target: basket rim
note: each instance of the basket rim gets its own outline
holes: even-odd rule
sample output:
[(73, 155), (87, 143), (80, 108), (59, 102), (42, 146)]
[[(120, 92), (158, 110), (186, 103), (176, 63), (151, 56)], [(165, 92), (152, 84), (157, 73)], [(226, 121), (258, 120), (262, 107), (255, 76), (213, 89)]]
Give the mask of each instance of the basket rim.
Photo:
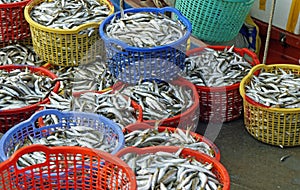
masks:
[(24, 1), (16, 2), (12, 3), (0, 4), (0, 9), (1, 9), (4, 8), (2, 9), (11, 8), (24, 6), (31, 0), (22, 0)]
[[(24, 11), (24, 16), (29, 25), (37, 28), (40, 30), (51, 33), (62, 34), (78, 34), (78, 32), (87, 28), (92, 28), (90, 27), (96, 28), (100, 25), (103, 20), (98, 22), (93, 22), (85, 23), (73, 28), (69, 29), (57, 29), (45, 26), (36, 22), (31, 18), (29, 9), (31, 6), (33, 7), (37, 5), (37, 2), (44, 2), (47, 0), (29, 0), (29, 1), (26, 5)], [(114, 7), (111, 1), (109, 0), (99, 0), (97, 1), (102, 2), (107, 5), (110, 10), (110, 11), (108, 15), (110, 15), (114, 13)]]
[[(227, 170), (223, 165), (223, 164), (214, 158), (211, 157), (203, 153), (187, 148), (183, 148), (182, 153), (185, 154), (190, 154), (198, 156), (196, 158), (204, 159), (205, 161), (209, 160), (209, 162), (213, 164), (214, 168), (221, 174), (224, 179), (222, 181), (223, 185), (224, 185), (222, 189), (227, 190), (229, 189), (230, 185), (230, 178)], [(181, 147), (175, 146), (157, 146), (153, 147), (140, 148), (134, 147), (128, 147), (124, 148), (117, 153), (116, 156), (120, 157), (128, 153), (146, 154), (151, 153), (155, 153), (161, 151), (170, 152), (170, 153), (178, 151)]]
[[(197, 141), (204, 142), (210, 146), (210, 147), (214, 152), (214, 158), (219, 161), (221, 156), (219, 148), (209, 139), (202, 135), (194, 132), (192, 131), (190, 131), (190, 133)], [(125, 133), (127, 132), (130, 133), (136, 130), (143, 130), (148, 129), (150, 128), (155, 129), (155, 126), (152, 126), (148, 124), (144, 123), (140, 122), (142, 123), (135, 123), (127, 126), (122, 130), (124, 134)], [(159, 132), (161, 132), (167, 130), (170, 132), (174, 133), (178, 128), (163, 126), (158, 126), (157, 128)], [(181, 130), (185, 132), (186, 132), (186, 130), (182, 129)]]
[(0, 171), (4, 171), (2, 170), (10, 167), (14, 166), (17, 171), (15, 172), (17, 173), (22, 172), (26, 172), (34, 168), (34, 166), (42, 166), (48, 163), (49, 163), (49, 156), (46, 156), (46, 161), (42, 163), (34, 165), (29, 166), (22, 169), (18, 169), (15, 164), (16, 164), (19, 158), (23, 155), (27, 153), (36, 151), (40, 151), (44, 152), (48, 154), (57, 154), (64, 153), (79, 154), (84, 155), (82, 154), (87, 154), (91, 156), (96, 156), (102, 159), (108, 160), (114, 164), (120, 167), (122, 167), (127, 175), (128, 180), (130, 185), (130, 188), (136, 189), (137, 184), (136, 183), (136, 177), (131, 169), (123, 160), (116, 156), (115, 156), (103, 151), (92, 149), (81, 147), (72, 147), (68, 146), (54, 147), (48, 147), (43, 145), (35, 144), (36, 145), (31, 145), (24, 147), (23, 147), (15, 152), (12, 156), (0, 164)]
[[(32, 126), (37, 119), (45, 115), (49, 115), (54, 114), (54, 115), (62, 117), (70, 115), (81, 116), (91, 116), (98, 120), (108, 122), (106, 123), (111, 123), (110, 128), (117, 134), (118, 138), (118, 144), (110, 154), (114, 154), (120, 150), (124, 145), (125, 141), (124, 136), (122, 131), (116, 123), (101, 115), (96, 114), (92, 113), (79, 112), (71, 111), (68, 112), (64, 111), (60, 111), (56, 109), (45, 109), (47, 110), (42, 110), (35, 113), (28, 119), (19, 123), (11, 128), (4, 134), (0, 140), (0, 160), (4, 161), (8, 158), (4, 151), (5, 147), (5, 145), (9, 139), (21, 129), (26, 128), (27, 124), (28, 125)], [(33, 133), (56, 127), (57, 127), (61, 126), (56, 124), (55, 125), (45, 126), (38, 128), (33, 128)]]
[(120, 17), (121, 13), (121, 11), (119, 11), (115, 13), (110, 15), (100, 24), (99, 29), (99, 33), (101, 38), (103, 39), (104, 43), (114, 43), (119, 45), (127, 51), (139, 52), (158, 51), (163, 50), (166, 48), (176, 47), (179, 44), (187, 40), (190, 36), (192, 32), (192, 26), (189, 20), (180, 13), (176, 8), (172, 7), (165, 7), (161, 8), (151, 7), (141, 7), (139, 8), (132, 8), (126, 9), (125, 8), (124, 13), (133, 12), (131, 13), (148, 12), (163, 13), (168, 12), (172, 12), (176, 14), (180, 19), (180, 20), (186, 27), (186, 32), (181, 38), (174, 42), (164, 45), (152, 47), (144, 47), (142, 48), (131, 46), (120, 40), (113, 38), (111, 38), (107, 36), (105, 31), (104, 30), (105, 26), (109, 24), (112, 19), (113, 19), (115, 15), (116, 17)]
[[(225, 86), (215, 87), (211, 87), (195, 85), (197, 89), (207, 92), (221, 92), (234, 90), (239, 88), (240, 84), (240, 82), (238, 82), (236, 83), (231, 85)], [(248, 49), (246, 48), (240, 48), (234, 47), (233, 50), (234, 52), (238, 51), (236, 52), (240, 55), (241, 53), (249, 56), (253, 59), (253, 63), (250, 63), (253, 67), (260, 64), (260, 62), (256, 54)], [(187, 51), (186, 54), (188, 56), (202, 51), (206, 48), (210, 48), (216, 50), (224, 50), (225, 48), (229, 48), (232, 46), (211, 45), (207, 45), (209, 46), (205, 46), (192, 49)]]
[[(58, 78), (56, 75), (49, 70), (43, 67), (30, 66), (26, 65), (2, 65), (1, 67), (0, 65), (0, 70), (4, 69), (7, 70), (22, 69), (29, 68), (31, 72), (37, 73), (40, 72), (44, 73), (47, 76), (52, 79), (54, 79)], [(49, 102), (49, 96), (43, 100), (37, 103), (19, 108), (3, 110), (0, 110), (0, 116), (3, 115), (13, 114), (23, 112), (37, 108), (40, 104), (44, 104)], [(57, 81), (52, 91), (50, 92), (58, 92), (60, 87), (60, 83), (61, 82)]]
[(259, 103), (255, 101), (251, 98), (247, 96), (246, 97), (245, 87), (245, 83), (253, 76), (255, 72), (257, 72), (262, 69), (269, 68), (283, 68), (299, 70), (300, 72), (300, 65), (290, 64), (272, 64), (270, 65), (260, 64), (255, 66), (250, 70), (250, 71), (242, 80), (240, 84), (239, 89), (240, 94), (244, 101), (248, 102), (250, 104), (260, 108), (260, 109), (267, 110), (273, 112), (289, 113), (292, 112), (300, 112), (300, 108), (281, 108), (269, 107)]

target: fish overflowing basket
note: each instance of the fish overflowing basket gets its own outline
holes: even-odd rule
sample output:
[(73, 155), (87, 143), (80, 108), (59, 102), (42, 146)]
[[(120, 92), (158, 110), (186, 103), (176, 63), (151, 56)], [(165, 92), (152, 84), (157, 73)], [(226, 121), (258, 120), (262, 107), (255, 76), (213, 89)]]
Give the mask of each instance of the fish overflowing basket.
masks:
[(125, 139), (125, 147), (133, 146), (139, 148), (149, 147), (154, 146), (183, 146), (186, 148), (190, 148), (198, 151), (208, 155), (214, 158), (219, 161), (221, 156), (219, 150), (215, 144), (208, 139), (201, 135), (188, 130), (183, 130), (179, 128), (168, 127), (160, 126), (151, 126), (147, 124), (143, 123), (136, 123), (127, 126), (123, 130), (124, 135)]
[(137, 185), (138, 189), (143, 189), (147, 190), (154, 189), (201, 189), (206, 190), (213, 189), (230, 190), (230, 180), (229, 175), (225, 167), (217, 160), (199, 152), (191, 149), (172, 146), (157, 146), (155, 147), (140, 148), (132, 147), (128, 147), (123, 149), (116, 154), (119, 157), (129, 165), (136, 175)]
[(118, 91), (122, 94), (124, 94), (129, 97), (136, 102), (142, 107), (143, 115), (143, 122), (153, 126), (159, 123), (159, 125), (171, 127), (177, 127), (185, 129), (190, 128), (193, 132), (197, 126), (198, 122), (199, 114), (199, 97), (197, 91), (195, 87), (192, 83), (181, 77), (176, 78), (178, 79), (169, 82), (158, 80), (147, 80), (141, 81), (136, 85), (131, 85), (125, 84), (121, 82), (116, 83), (113, 87), (114, 91)]
[[(107, 118), (100, 115), (90, 113), (78, 112), (63, 112), (53, 109), (38, 111), (29, 118), (29, 119), (18, 124), (5, 133), (0, 142), (0, 159), (5, 160), (11, 156), (15, 152), (22, 147), (34, 144), (40, 144), (51, 147), (56, 146), (73, 146), (86, 147), (107, 152), (113, 154), (120, 150), (124, 145), (124, 135), (118, 125)], [(37, 124), (38, 119), (47, 115), (50, 115), (56, 118), (56, 123), (40, 127)], [(37, 163), (40, 161), (32, 157), (31, 159)]]
[(25, 18), (30, 26), (31, 33), (34, 50), (43, 60), (54, 65), (65, 66), (77, 66), (95, 61), (97, 55), (106, 56), (101, 52), (105, 52), (103, 42), (100, 38), (98, 31), (99, 24), (109, 15), (114, 12), (114, 8), (109, 0), (94, 0), (76, 1), (68, 0), (62, 1), (56, 0), (52, 1), (38, 0), (33, 0), (28, 3), (25, 9)]
[(0, 93), (0, 100), (1, 104), (0, 109), (0, 132), (4, 133), (9, 129), (20, 122), (25, 120), (29, 118), (32, 114), (40, 108), (39, 105), (49, 103), (49, 94), (52, 92), (58, 92), (60, 85), (58, 80), (56, 82), (57, 76), (45, 68), (39, 67), (20, 65), (4, 65), (0, 67), (0, 78), (1, 82)]
[[(46, 147), (42, 145), (30, 145), (19, 150), (8, 159), (0, 164), (0, 189), (11, 190), (37, 189), (42, 190), (57, 189), (95, 189), (93, 190), (109, 189), (136, 190), (136, 182), (135, 175), (125, 162), (119, 158), (103, 151), (96, 151), (88, 148), (76, 147)], [(19, 164), (32, 154), (39, 156), (44, 155), (45, 158), (39, 163), (24, 167), (20, 167)], [(60, 173), (61, 175), (56, 175)]]
[[(244, 107), (244, 120), (245, 126), (250, 135), (262, 142), (269, 144), (283, 147), (284, 146), (300, 146), (300, 91), (300, 65), (284, 64), (275, 64), (273, 65), (258, 65), (252, 68), (251, 72), (241, 81), (240, 88), (240, 92), (243, 99)], [(256, 72), (260, 72), (257, 76), (253, 74)]]
[[(176, 77), (183, 68), (188, 39), (190, 36), (192, 28), (190, 23), (177, 9), (170, 7), (163, 8), (137, 8), (127, 9), (122, 12), (118, 12), (107, 17), (100, 25), (100, 35), (104, 42), (106, 49), (106, 57), (112, 74), (121, 81), (126, 83), (135, 84), (140, 80), (147, 79), (156, 79), (168, 81)], [(172, 18), (166, 15), (171, 14)]]
[(202, 48), (197, 48), (187, 51), (187, 57), (185, 61), (186, 68), (185, 69), (184, 77), (195, 85), (200, 99), (199, 98), (200, 111), (199, 120), (206, 122), (210, 121), (223, 122), (227, 122), (238, 118), (242, 115), (243, 103), (241, 95), (240, 97), (239, 88), (240, 82), (248, 73), (252, 67), (260, 63), (256, 55), (246, 48), (241, 49), (239, 48), (223, 46), (209, 46)]
[(191, 21), (193, 28), (193, 35), (202, 40), (210, 42), (225, 42), (231, 40), (237, 36), (244, 22), (246, 17), (250, 10), (255, 0), (195, 0), (191, 1), (181, 0), (176, 0), (175, 7), (186, 17)]
[(24, 16), (24, 9), (26, 5), (30, 0), (4, 0), (0, 2), (0, 13), (1, 17), (0, 28), (0, 43), (16, 42), (25, 38), (30, 37), (30, 31), (29, 26)]

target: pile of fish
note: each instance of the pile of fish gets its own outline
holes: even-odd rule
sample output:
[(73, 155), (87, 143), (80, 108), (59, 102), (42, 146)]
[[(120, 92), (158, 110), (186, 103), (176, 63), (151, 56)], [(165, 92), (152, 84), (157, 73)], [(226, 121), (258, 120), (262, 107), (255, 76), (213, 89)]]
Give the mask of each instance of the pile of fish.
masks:
[(49, 95), (53, 88), (56, 82), (47, 76), (39, 75), (30, 71), (27, 67), (26, 69), (16, 69), (9, 72), (4, 70), (0, 70), (0, 110), (12, 109), (19, 108), (29, 105), (37, 103), (44, 99)]
[(246, 95), (255, 101), (262, 104), (266, 106), (281, 108), (300, 108), (300, 78), (299, 74), (296, 74), (291, 71), (285, 71), (284, 69), (278, 68), (272, 72), (261, 70), (258, 76), (253, 75), (249, 83), (245, 87), (245, 91)]
[(0, 3), (1, 4), (5, 4), (14, 3), (21, 2), (24, 0), (1, 0)]
[(126, 95), (138, 103), (142, 107), (143, 111), (143, 119), (148, 120), (158, 120), (172, 117), (182, 113), (193, 105), (194, 101), (193, 100), (192, 90), (185, 86), (176, 85), (163, 81), (157, 81), (153, 80), (149, 81), (145, 80), (140, 82), (136, 85), (129, 85), (120, 90), (121, 93)]
[[(61, 96), (52, 92), (50, 98), (50, 104), (41, 105), (48, 109), (51, 108), (58, 109), (62, 111), (75, 111), (93, 113), (99, 114), (104, 116), (110, 119), (115, 122), (119, 125), (121, 129), (128, 125), (136, 122), (137, 114), (138, 116), (138, 111), (133, 108), (131, 103), (131, 99), (127, 98), (123, 95), (117, 92), (112, 94), (110, 89), (109, 91), (102, 93), (93, 92), (89, 92), (81, 93), (80, 95), (72, 96), (68, 98), (64, 98)], [(56, 119), (49, 117), (44, 119), (44, 123), (48, 125), (53, 123)]]
[[(71, 29), (79, 26), (83, 24), (93, 22), (98, 23), (104, 20), (109, 14), (110, 10), (106, 4), (102, 4), (96, 0), (61, 0), (63, 1), (57, 0), (52, 1), (45, 1), (33, 7), (30, 13), (32, 20), (42, 25), (53, 28), (58, 29)], [(82, 31), (80, 32), (86, 33), (90, 36), (95, 32), (95, 28), (91, 28), (88, 30)]]
[[(40, 144), (51, 147), (56, 146), (77, 146), (91, 148), (96, 149), (110, 153), (110, 152), (114, 151), (117, 146), (118, 146), (118, 142), (113, 142), (109, 136), (104, 134), (101, 130), (98, 130), (92, 127), (82, 126), (72, 126), (69, 128), (58, 128), (47, 137), (35, 138), (31, 137), (30, 135), (23, 140), (23, 142), (20, 142), (13, 147), (15, 148), (7, 151), (7, 157), (11, 156), (14, 152), (22, 147), (28, 146), (34, 144)], [(36, 152), (31, 154), (27, 154), (21, 157), (19, 165), (23, 167), (32, 165), (43, 162), (47, 157), (40, 155), (36, 155)]]
[(119, 18), (114, 17), (111, 22), (106, 25), (104, 31), (108, 37), (120, 40), (133, 47), (146, 48), (160, 46), (172, 43), (176, 41), (186, 34), (186, 26), (178, 20), (176, 21), (165, 15), (161, 14), (157, 14), (149, 12), (141, 12), (139, 13), (126, 13)]
[(201, 189), (206, 190), (216, 190), (222, 188), (222, 183), (218, 180), (218, 176), (211, 171), (214, 166), (210, 163), (202, 163), (198, 161), (192, 157), (184, 157), (180, 156), (181, 150), (183, 149), (178, 149), (180, 150), (174, 153), (163, 152), (163, 151), (152, 154), (144, 154), (138, 155), (134, 153), (130, 153), (126, 154), (121, 157), (131, 168), (135, 172), (136, 176), (137, 183), (138, 189), (148, 190), (154, 190), (152, 189), (161, 190), (180, 190), (184, 189), (195, 190)]
[(193, 137), (187, 129), (186, 132), (185, 132), (179, 128), (175, 129), (177, 130), (173, 132), (168, 131), (167, 129), (163, 131), (160, 132), (157, 127), (152, 129), (150, 127), (149, 129), (141, 130), (135, 130), (129, 133), (125, 134), (125, 146), (134, 146), (140, 148), (142, 148), (152, 146), (183, 146), (186, 148), (190, 148), (199, 151), (208, 155), (212, 157), (214, 157), (214, 151), (208, 144)]
[(124, 96), (124, 95), (117, 92), (115, 93), (109, 93), (112, 91), (108, 91), (104, 93), (89, 92), (81, 94), (78, 98), (74, 98), (73, 109), (77, 111), (83, 112), (94, 113), (102, 115), (117, 123), (121, 129), (128, 125), (136, 122), (136, 116), (138, 115), (138, 111), (133, 108), (131, 104), (131, 99)]
[(216, 50), (209, 48), (204, 48), (204, 50), (200, 52), (196, 55), (192, 55), (186, 58), (185, 63), (186, 65), (184, 77), (193, 83), (198, 86), (216, 87), (225, 86), (229, 86), (240, 82), (248, 73), (253, 66), (248, 62), (241, 56), (233, 51), (234, 46), (233, 46), (227, 50), (226, 48), (222, 51)]
[(106, 63), (99, 58), (94, 62), (89, 64), (80, 65), (79, 67), (78, 67), (74, 69), (74, 80), (71, 82), (72, 86), (72, 91), (74, 92), (87, 90), (100, 91), (110, 87), (114, 85), (116, 81), (116, 80), (110, 72), (108, 67)]
[(41, 66), (46, 63), (38, 57), (34, 51), (32, 46), (28, 45), (18, 44), (19, 43), (15, 44), (12, 44), (4, 47), (0, 49), (0, 65), (17, 64), (26, 65), (37, 66)]

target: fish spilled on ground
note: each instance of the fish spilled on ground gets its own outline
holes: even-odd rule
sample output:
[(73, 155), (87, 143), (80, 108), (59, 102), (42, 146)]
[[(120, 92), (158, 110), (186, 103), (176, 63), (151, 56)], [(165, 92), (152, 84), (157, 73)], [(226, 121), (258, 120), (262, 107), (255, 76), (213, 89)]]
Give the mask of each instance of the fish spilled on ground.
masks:
[(206, 143), (195, 137), (190, 134), (188, 130), (185, 132), (179, 128), (176, 128), (176, 131), (173, 132), (166, 130), (160, 132), (157, 127), (152, 129), (150, 127), (149, 129), (141, 130), (135, 130), (131, 132), (127, 133), (125, 133), (125, 146), (134, 146), (140, 148), (142, 148), (152, 146), (183, 146), (186, 148), (190, 148), (201, 152), (213, 157), (215, 156), (214, 153), (213, 149)]
[(161, 151), (151, 154), (144, 154), (138, 155), (135, 153), (127, 153), (121, 157), (131, 168), (135, 172), (136, 176), (137, 183), (138, 189), (149, 190), (153, 189), (162, 190), (167, 190), (187, 189), (194, 190), (198, 189), (209, 190), (213, 189), (214, 190), (222, 189), (222, 183), (219, 181), (217, 176), (211, 171), (214, 166), (210, 163), (202, 163), (198, 161), (192, 157), (182, 157), (180, 154), (182, 149), (180, 149), (175, 153), (170, 153)]
[(122, 17), (118, 18), (114, 17), (109, 24), (106, 25), (104, 31), (108, 37), (112, 38), (117, 39), (129, 45), (134, 47), (145, 48), (160, 46), (172, 43), (176, 41), (181, 38), (185, 34), (186, 30), (185, 25), (179, 21), (175, 21), (165, 15), (161, 14), (156, 14), (149, 12), (142, 12), (140, 13), (125, 13)]
[[(109, 15), (110, 11), (107, 5), (103, 4), (98, 1), (94, 0), (56, 0), (52, 1), (44, 1), (38, 5), (34, 6), (30, 12), (30, 17), (36, 22), (47, 27), (58, 29), (71, 29), (79, 26), (86, 23), (93, 23), (91, 22), (99, 23), (105, 19)], [(88, 30), (84, 30), (79, 33), (87, 33), (90, 37), (95, 31), (94, 27)]]
[(248, 62), (241, 56), (233, 51), (234, 45), (231, 48), (227, 50), (226, 48), (222, 51), (215, 50), (210, 48), (206, 48), (202, 51), (197, 54), (187, 57), (185, 61), (185, 73), (182, 74), (186, 79), (198, 86), (216, 87), (233, 85), (240, 82), (248, 73), (253, 66)]
[(300, 108), (300, 78), (299, 74), (296, 74), (289, 70), (286, 70), (279, 68), (271, 72), (262, 69), (258, 76), (253, 75), (249, 83), (245, 85), (245, 91), (246, 95), (255, 101), (262, 104), (266, 106), (281, 108)]
[(176, 85), (163, 81), (154, 81), (156, 80), (149, 81), (143, 80), (145, 81), (141, 81), (136, 85), (130, 85), (123, 88), (119, 90), (120, 92), (138, 103), (142, 107), (143, 111), (143, 120), (158, 120), (167, 118), (175, 116), (183, 112), (192, 106), (194, 102), (192, 95), (192, 90), (184, 86)]
[(28, 45), (25, 45), (16, 43), (17, 44), (13, 44), (0, 48), (0, 65), (18, 64), (25, 65), (37, 66), (41, 66), (46, 63), (38, 57), (34, 51), (32, 46)]
[(28, 68), (24, 69), (16, 69), (9, 72), (4, 70), (0, 70), (0, 110), (12, 109), (19, 108), (29, 105), (37, 103), (46, 98), (52, 90), (56, 82), (47, 76), (39, 75), (30, 71)]

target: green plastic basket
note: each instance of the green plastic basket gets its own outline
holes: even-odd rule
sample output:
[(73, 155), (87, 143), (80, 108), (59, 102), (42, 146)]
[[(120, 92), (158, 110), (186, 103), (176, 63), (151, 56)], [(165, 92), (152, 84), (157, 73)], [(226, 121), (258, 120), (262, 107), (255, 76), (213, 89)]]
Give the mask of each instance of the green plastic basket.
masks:
[(250, 10), (255, 0), (176, 0), (175, 8), (181, 11), (184, 16), (190, 20), (193, 29), (192, 34), (196, 37), (207, 42), (224, 42), (232, 40), (233, 38), (237, 36), (244, 22), (246, 17)]

